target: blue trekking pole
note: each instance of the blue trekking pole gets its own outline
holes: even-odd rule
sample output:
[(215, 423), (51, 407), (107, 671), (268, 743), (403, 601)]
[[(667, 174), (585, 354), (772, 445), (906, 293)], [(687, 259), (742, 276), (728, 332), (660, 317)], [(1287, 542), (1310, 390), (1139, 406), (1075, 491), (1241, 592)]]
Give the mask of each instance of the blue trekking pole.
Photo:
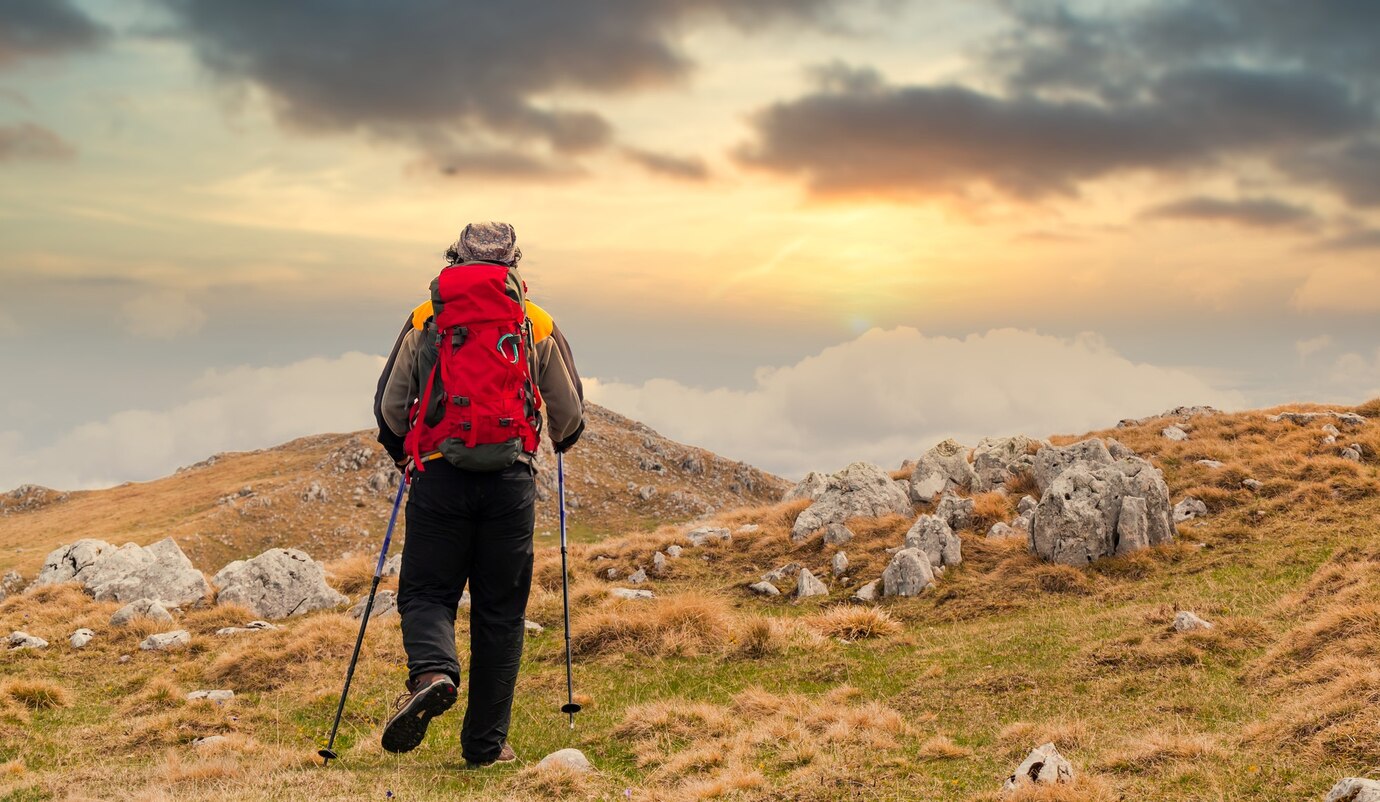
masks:
[(562, 575), (567, 685), (567, 703), (561, 707), (561, 712), (569, 716), (570, 728), (574, 729), (574, 715), (581, 710), (581, 706), (573, 701), (573, 682), (571, 646), (569, 593), (569, 577), (567, 565), (567, 536), (565, 490), (563, 463), (563, 455), (557, 453), (558, 481), (560, 541), (562, 564)]
[(338, 758), (333, 747), (360, 652), (366, 629), (371, 614), (401, 503), (409, 481), (408, 471), (404, 470), (395, 499), (385, 536), (375, 569), (367, 602), (363, 612), (360, 628), (348, 669), (343, 690), (338, 705), (327, 746), (317, 753), (323, 758), (323, 767), (328, 766), (330, 760)]

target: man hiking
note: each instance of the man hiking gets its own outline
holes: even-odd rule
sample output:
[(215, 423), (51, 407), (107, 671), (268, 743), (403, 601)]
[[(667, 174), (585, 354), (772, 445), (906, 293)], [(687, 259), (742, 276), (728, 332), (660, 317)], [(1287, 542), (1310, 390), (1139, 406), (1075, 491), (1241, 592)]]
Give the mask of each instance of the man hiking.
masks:
[(532, 579), (536, 452), (543, 425), (557, 453), (571, 448), (584, 430), (582, 387), (567, 342), (546, 312), (526, 299), (526, 286), (516, 267), (521, 258), (513, 227), (505, 222), (468, 224), (446, 254), (448, 265), (431, 284), (431, 299), (414, 310), (401, 331), (380, 378), (374, 402), (380, 441), (401, 470), (412, 472), (405, 513), (406, 529), (397, 600), (409, 670), (408, 686), (385, 725), (381, 743), (388, 752), (409, 752), (423, 741), (429, 721), (455, 704), (460, 673), (454, 628), (458, 605), (467, 583), (470, 591), (470, 661), (467, 705), (461, 732), (462, 754), (469, 765), (479, 767), (516, 759), (507, 737), (524, 636), (525, 613)]

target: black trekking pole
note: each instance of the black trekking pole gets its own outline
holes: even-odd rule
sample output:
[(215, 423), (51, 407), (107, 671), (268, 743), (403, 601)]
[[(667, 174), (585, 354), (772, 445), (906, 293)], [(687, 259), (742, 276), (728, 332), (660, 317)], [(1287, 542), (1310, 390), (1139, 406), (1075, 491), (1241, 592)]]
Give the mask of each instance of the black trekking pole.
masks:
[(573, 700), (573, 682), (571, 646), (569, 593), (569, 577), (567, 565), (567, 533), (563, 455), (557, 453), (558, 479), (560, 541), (562, 564), (562, 575), (567, 686), (567, 703), (561, 707), (561, 712), (569, 715), (570, 728), (574, 729), (574, 716), (582, 707)]
[(385, 536), (375, 569), (367, 602), (362, 615), (360, 628), (348, 668), (343, 690), (338, 705), (327, 746), (317, 752), (323, 759), (323, 767), (328, 766), (330, 760), (338, 758), (333, 747), (345, 706), (348, 693), (359, 656), (367, 625), (371, 614), (401, 503), (409, 478), (408, 471), (404, 470), (395, 499)]

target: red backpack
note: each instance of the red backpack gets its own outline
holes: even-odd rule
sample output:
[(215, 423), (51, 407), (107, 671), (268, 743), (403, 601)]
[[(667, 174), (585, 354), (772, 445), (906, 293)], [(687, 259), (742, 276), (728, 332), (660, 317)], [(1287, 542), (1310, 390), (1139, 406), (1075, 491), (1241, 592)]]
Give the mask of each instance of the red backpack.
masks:
[(405, 447), (420, 471), (428, 460), (441, 455), (458, 468), (475, 471), (496, 471), (512, 465), (522, 454), (536, 454), (539, 439), (541, 398), (536, 386), (532, 327), (526, 313), (524, 282), (509, 268), (501, 264), (474, 263), (449, 266), (431, 283), (432, 316), (426, 323), (418, 359), (419, 398), (413, 407)]

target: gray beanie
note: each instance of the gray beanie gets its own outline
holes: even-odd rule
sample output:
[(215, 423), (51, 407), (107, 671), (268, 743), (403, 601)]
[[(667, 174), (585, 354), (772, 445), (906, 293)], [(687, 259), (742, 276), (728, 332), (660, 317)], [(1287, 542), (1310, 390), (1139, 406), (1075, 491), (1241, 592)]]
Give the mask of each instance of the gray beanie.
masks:
[(513, 226), (504, 222), (477, 222), (466, 225), (459, 237), (446, 252), (446, 257), (452, 265), (473, 261), (489, 261), (514, 266), (521, 260), (522, 254), (516, 243), (516, 235)]

